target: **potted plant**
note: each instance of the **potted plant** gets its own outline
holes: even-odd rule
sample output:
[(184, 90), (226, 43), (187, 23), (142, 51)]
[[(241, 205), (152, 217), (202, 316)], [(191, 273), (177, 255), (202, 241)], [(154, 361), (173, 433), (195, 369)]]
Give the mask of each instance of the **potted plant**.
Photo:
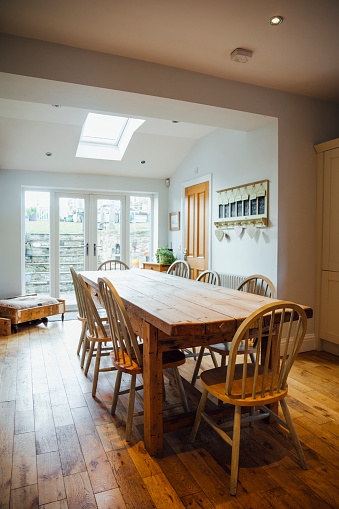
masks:
[(155, 256), (158, 263), (170, 264), (174, 262), (176, 259), (174, 255), (172, 250), (168, 249), (166, 245), (163, 247), (161, 247), (157, 249)]

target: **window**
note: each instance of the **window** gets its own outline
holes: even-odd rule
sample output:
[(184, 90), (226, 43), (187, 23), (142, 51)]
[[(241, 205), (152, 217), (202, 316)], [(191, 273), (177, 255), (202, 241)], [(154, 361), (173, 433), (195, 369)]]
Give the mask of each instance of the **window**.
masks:
[(115, 160), (121, 160), (125, 152), (135, 130), (139, 128), (145, 121), (141, 119), (135, 119), (124, 117), (105, 115), (101, 114), (89, 113), (84, 124), (81, 135), (76, 155), (76, 157)]

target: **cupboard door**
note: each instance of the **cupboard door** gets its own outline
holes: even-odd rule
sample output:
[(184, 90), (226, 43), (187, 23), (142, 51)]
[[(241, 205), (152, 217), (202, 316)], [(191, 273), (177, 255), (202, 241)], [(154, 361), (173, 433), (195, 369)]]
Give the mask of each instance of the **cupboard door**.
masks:
[(321, 298), (320, 338), (333, 343), (339, 344), (339, 321), (338, 317), (339, 301), (339, 272), (322, 271)]
[(325, 153), (324, 176), (323, 217), (323, 242), (322, 265), (322, 270), (335, 271), (339, 271), (339, 149), (334, 149)]

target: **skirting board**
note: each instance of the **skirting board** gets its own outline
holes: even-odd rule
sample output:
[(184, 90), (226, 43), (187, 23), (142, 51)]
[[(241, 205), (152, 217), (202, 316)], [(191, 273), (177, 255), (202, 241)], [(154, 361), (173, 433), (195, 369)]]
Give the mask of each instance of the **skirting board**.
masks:
[[(299, 351), (300, 352), (305, 352), (309, 351), (316, 350), (316, 339), (314, 334), (306, 334), (303, 342)], [(281, 355), (283, 355), (286, 341), (282, 338), (281, 344), (280, 347), (280, 351)]]

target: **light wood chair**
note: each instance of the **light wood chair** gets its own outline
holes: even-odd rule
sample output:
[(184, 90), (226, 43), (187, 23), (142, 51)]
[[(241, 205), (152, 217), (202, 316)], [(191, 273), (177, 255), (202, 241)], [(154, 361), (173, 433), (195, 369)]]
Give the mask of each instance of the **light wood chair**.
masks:
[(119, 260), (108, 260), (99, 265), (99, 266), (97, 270), (130, 270), (129, 266), (125, 263)]
[[(82, 284), (73, 266), (70, 266), (70, 270), (72, 277), (75, 293), (78, 311), (77, 319), (81, 322), (82, 326), (80, 337), (78, 344), (77, 350), (77, 354), (79, 357), (81, 348), (84, 346), (84, 340), (86, 335), (87, 329), (87, 321), (84, 301), (82, 288)], [(86, 348), (83, 348), (81, 359), (81, 368), (83, 367), (85, 358)]]
[(218, 286), (220, 286), (221, 282), (220, 276), (216, 271), (210, 270), (205, 270), (197, 277), (196, 281), (199, 281), (211, 284)]
[(82, 290), (88, 329), (86, 332), (83, 348), (83, 352), (86, 352), (88, 343), (90, 345), (84, 373), (87, 377), (88, 372), (92, 358), (95, 358), (95, 362), (93, 378), (92, 397), (95, 397), (97, 387), (99, 372), (112, 371), (116, 369), (112, 367), (106, 368), (100, 368), (101, 357), (110, 355), (112, 348), (104, 346), (102, 344), (111, 343), (112, 339), (111, 340), (108, 324), (104, 325), (103, 321), (99, 314), (91, 295), (90, 291), (87, 286), (81, 275), (78, 275), (81, 285)]
[[(216, 271), (210, 270), (205, 270), (197, 277), (196, 281), (200, 281), (206, 283), (218, 286), (220, 286), (221, 281), (220, 276)], [(200, 355), (196, 351), (196, 347), (192, 347), (192, 352), (188, 349), (184, 349), (186, 359), (192, 357), (195, 359)], [(201, 357), (211, 355), (213, 362), (215, 367), (218, 367), (217, 361), (214, 352), (210, 351), (206, 353), (204, 348)], [(195, 385), (195, 380), (199, 377), (197, 372), (195, 376), (194, 383)], [(200, 368), (201, 360), (200, 361), (198, 369)], [(204, 347), (200, 347), (200, 349), (202, 348)]]
[[(134, 405), (135, 395), (141, 401), (143, 400), (137, 391), (142, 389), (143, 386), (136, 387), (136, 379), (137, 375), (142, 375), (143, 371), (143, 363), (142, 344), (138, 343), (137, 338), (134, 332), (123, 302), (112, 284), (107, 278), (98, 278), (99, 290), (106, 310), (112, 338), (113, 342), (113, 350), (111, 354), (112, 365), (118, 370), (114, 391), (111, 412), (114, 416), (119, 395), (129, 392), (129, 398), (126, 428), (126, 441), (130, 440), (133, 416), (143, 414), (141, 413), (134, 414)], [(181, 404), (175, 404), (164, 407), (164, 410), (178, 406), (183, 406), (185, 411), (189, 411), (188, 405), (181, 378), (178, 369), (179, 366), (185, 363), (185, 356), (180, 350), (173, 350), (168, 352), (164, 352), (162, 357), (163, 369), (173, 368), (174, 374), (174, 378), (178, 387), (181, 399)], [(120, 391), (122, 373), (126, 373), (131, 375), (131, 384), (129, 390)], [(162, 372), (167, 375), (165, 371)]]
[(178, 260), (174, 262), (173, 262), (169, 268), (168, 267), (167, 274), (186, 278), (190, 279), (191, 277), (191, 268), (189, 264), (186, 260)]
[(271, 280), (266, 277), (262, 275), (253, 275), (248, 277), (238, 286), (237, 290), (245, 291), (246, 292), (268, 297), (274, 298), (275, 292), (275, 288)]
[[(247, 278), (238, 286), (237, 290), (264, 296), (269, 297), (274, 297), (275, 292), (275, 288), (272, 282), (267, 277), (260, 275), (254, 275)], [(221, 364), (222, 366), (226, 364), (226, 358), (229, 354), (231, 343), (229, 342), (225, 342), (207, 346), (206, 348), (212, 353), (213, 352), (221, 355)], [(198, 356), (196, 366), (193, 374), (191, 384), (195, 385), (205, 348), (202, 346), (200, 352), (202, 357)], [(250, 355), (251, 361), (255, 364), (255, 349), (253, 348), (254, 344), (248, 349), (248, 355)], [(244, 354), (244, 348), (243, 344), (239, 344), (238, 354)]]
[[(306, 314), (300, 306), (291, 302), (280, 301), (274, 304), (267, 304), (252, 314), (241, 324), (232, 340), (228, 365), (202, 372), (201, 379), (204, 390), (200, 401), (191, 435), (189, 441), (193, 443), (202, 417), (232, 448), (230, 494), (235, 496), (237, 488), (240, 436), (241, 423), (253, 421), (271, 416), (281, 425), (289, 430), (293, 443), (296, 449), (303, 469), (307, 469), (307, 463), (285, 400), (287, 393), (287, 379), (291, 368), (305, 336), (307, 321)], [(234, 406), (234, 420), (219, 425), (210, 418), (204, 411), (208, 394), (212, 394), (220, 400)], [(264, 331), (268, 329), (268, 334), (266, 355), (264, 364), (254, 363), (248, 363), (246, 353), (249, 347), (250, 338), (253, 337), (253, 328), (258, 339), (256, 346), (258, 360), (263, 344)], [(280, 349), (285, 318), (288, 320), (286, 341), (282, 360), (280, 365)], [(280, 401), (285, 421), (272, 412), (267, 405)], [(242, 341), (245, 345), (244, 363), (235, 365), (239, 346)], [(250, 415), (241, 419), (241, 411), (243, 407), (250, 407)], [(272, 335), (276, 333), (277, 342), (275, 352), (272, 346)], [(225, 433), (224, 428), (233, 428), (233, 434), (232, 439)], [(267, 368), (272, 350), (272, 369)], [(256, 412), (252, 407), (259, 407)]]

